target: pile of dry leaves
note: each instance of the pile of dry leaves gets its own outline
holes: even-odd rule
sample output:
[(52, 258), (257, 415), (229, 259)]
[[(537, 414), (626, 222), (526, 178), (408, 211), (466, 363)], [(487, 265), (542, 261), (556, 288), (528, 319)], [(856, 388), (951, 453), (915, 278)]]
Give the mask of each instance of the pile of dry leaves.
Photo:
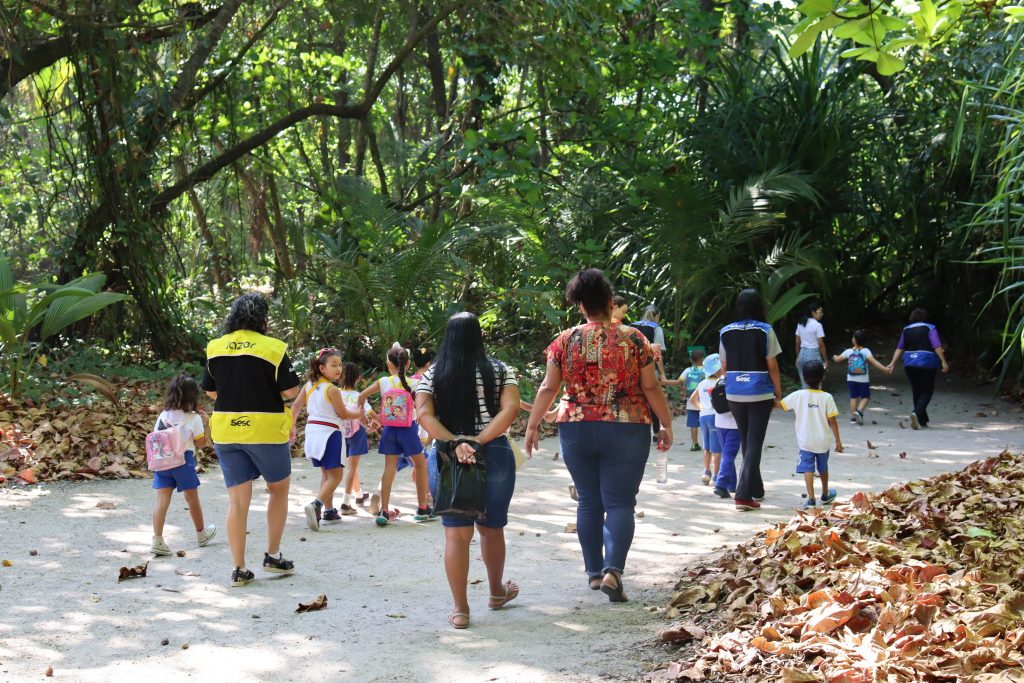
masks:
[(669, 613), (680, 620), (663, 634), (663, 641), (691, 642), (677, 653), (677, 660), (651, 675), (652, 680), (770, 680), (854, 683), (873, 681), (1024, 681), (1024, 455), (1005, 454), (972, 464), (962, 471), (891, 487), (880, 494), (857, 493), (850, 502), (826, 511), (803, 513), (758, 535), (751, 541), (692, 570), (677, 586)]

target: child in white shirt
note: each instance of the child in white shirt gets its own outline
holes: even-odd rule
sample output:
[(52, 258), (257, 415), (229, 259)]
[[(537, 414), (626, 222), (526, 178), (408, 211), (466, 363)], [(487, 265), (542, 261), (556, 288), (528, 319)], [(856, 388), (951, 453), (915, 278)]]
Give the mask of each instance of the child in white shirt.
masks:
[(853, 334), (851, 342), (853, 346), (832, 358), (836, 363), (847, 360), (848, 366), (847, 378), (850, 398), (851, 422), (860, 425), (864, 424), (864, 412), (870, 400), (870, 381), (868, 364), (873, 365), (881, 371), (891, 374), (890, 370), (879, 362), (864, 344), (866, 340), (866, 334), (864, 330), (858, 328)]
[(700, 433), (703, 446), (704, 471), (701, 482), (707, 485), (717, 477), (721, 459), (721, 449), (719, 437), (715, 424), (716, 412), (711, 403), (710, 393), (722, 375), (721, 363), (719, 354), (712, 354), (703, 359), (702, 371), (707, 377), (698, 382), (689, 397), (687, 406), (688, 412), (698, 412)]
[(821, 504), (831, 504), (837, 496), (836, 490), (828, 488), (828, 467), (830, 436), (834, 438), (836, 452), (843, 451), (837, 420), (838, 410), (831, 394), (820, 390), (824, 375), (824, 365), (818, 361), (809, 361), (804, 367), (804, 378), (809, 388), (790, 393), (780, 403), (783, 410), (794, 410), (796, 417), (796, 434), (799, 451), (799, 457), (796, 473), (803, 473), (807, 490), (807, 500), (804, 504), (805, 509), (816, 507), (814, 473), (816, 468), (821, 480), (822, 490)]

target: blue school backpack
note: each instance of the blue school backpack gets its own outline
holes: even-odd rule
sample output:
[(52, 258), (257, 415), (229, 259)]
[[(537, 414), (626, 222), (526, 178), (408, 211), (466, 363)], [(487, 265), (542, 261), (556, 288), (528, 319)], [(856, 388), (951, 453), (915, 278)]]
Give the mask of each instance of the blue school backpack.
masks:
[(686, 391), (688, 397), (696, 389), (698, 384), (706, 377), (705, 371), (701, 368), (691, 366), (684, 374), (683, 378)]
[(865, 375), (868, 373), (868, 367), (866, 358), (862, 352), (854, 349), (848, 359), (848, 374), (852, 376)]

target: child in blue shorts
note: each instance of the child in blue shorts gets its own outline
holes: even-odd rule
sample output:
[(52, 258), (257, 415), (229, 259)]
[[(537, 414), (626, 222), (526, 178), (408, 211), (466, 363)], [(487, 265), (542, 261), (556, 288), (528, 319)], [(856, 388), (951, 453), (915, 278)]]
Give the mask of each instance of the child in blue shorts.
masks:
[[(690, 354), (691, 366), (681, 374), (677, 380), (662, 379), (662, 384), (673, 386), (683, 385), (685, 396), (689, 398), (697, 388), (698, 384), (705, 379), (707, 375), (704, 367), (705, 351), (696, 348)], [(693, 409), (691, 401), (687, 400), (687, 426), (690, 430), (691, 442), (691, 451), (696, 452), (702, 449), (697, 435), (701, 432), (700, 416), (702, 412), (698, 409)], [(707, 446), (705, 442), (703, 450), (707, 451)]]
[(824, 375), (824, 367), (821, 362), (811, 360), (804, 365), (803, 377), (809, 388), (799, 390), (788, 395), (780, 403), (782, 410), (794, 412), (796, 417), (795, 425), (799, 456), (796, 472), (803, 474), (807, 491), (807, 499), (803, 506), (806, 510), (817, 505), (814, 486), (814, 474), (817, 469), (822, 485), (821, 503), (830, 504), (836, 499), (837, 491), (828, 487), (828, 474), (829, 446), (833, 436), (836, 452), (843, 451), (837, 420), (838, 410), (831, 394), (820, 390)]
[(168, 510), (175, 490), (182, 492), (195, 528), (199, 546), (206, 546), (218, 531), (214, 524), (206, 525), (198, 493), (200, 483), (196, 470), (195, 449), (197, 445), (211, 444), (208, 415), (199, 408), (200, 395), (198, 383), (190, 376), (182, 374), (174, 378), (169, 386), (163, 402), (163, 410), (157, 418), (155, 431), (176, 427), (188, 435), (185, 445), (185, 464), (172, 469), (155, 472), (152, 487), (158, 494), (152, 517), (153, 534), (151, 551), (154, 555), (166, 556), (172, 552), (163, 539), (163, 532)]
[(715, 421), (716, 412), (712, 404), (710, 395), (722, 374), (721, 362), (718, 354), (712, 354), (703, 360), (703, 371), (709, 376), (700, 382), (689, 398), (688, 406), (699, 406), (699, 420), (701, 436), (704, 452), (704, 471), (701, 483), (708, 484), (716, 478), (720, 468), (721, 454), (721, 449), (719, 436)]
[(870, 389), (869, 364), (886, 373), (891, 374), (890, 370), (876, 359), (869, 348), (865, 347), (866, 339), (866, 334), (864, 330), (858, 329), (853, 334), (851, 341), (852, 347), (845, 350), (840, 354), (833, 356), (833, 360), (838, 363), (846, 359), (848, 366), (847, 378), (850, 398), (851, 422), (860, 425), (864, 424), (864, 412), (870, 400)]

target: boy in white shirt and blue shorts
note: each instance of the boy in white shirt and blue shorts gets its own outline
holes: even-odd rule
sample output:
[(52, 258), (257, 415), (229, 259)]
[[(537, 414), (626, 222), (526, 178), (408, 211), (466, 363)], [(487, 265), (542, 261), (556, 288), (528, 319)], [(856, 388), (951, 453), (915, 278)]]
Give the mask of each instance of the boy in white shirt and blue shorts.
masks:
[(814, 485), (814, 474), (816, 469), (821, 480), (822, 492), (821, 501), (823, 505), (831, 504), (837, 496), (837, 490), (828, 488), (828, 472), (829, 446), (834, 436), (835, 452), (843, 452), (843, 447), (836, 418), (839, 412), (831, 394), (820, 390), (824, 376), (824, 365), (819, 361), (810, 361), (804, 365), (804, 379), (809, 388), (796, 391), (785, 397), (779, 404), (784, 411), (793, 410), (796, 416), (795, 425), (799, 456), (796, 472), (803, 474), (807, 490), (807, 499), (803, 506), (806, 510), (817, 506)]

